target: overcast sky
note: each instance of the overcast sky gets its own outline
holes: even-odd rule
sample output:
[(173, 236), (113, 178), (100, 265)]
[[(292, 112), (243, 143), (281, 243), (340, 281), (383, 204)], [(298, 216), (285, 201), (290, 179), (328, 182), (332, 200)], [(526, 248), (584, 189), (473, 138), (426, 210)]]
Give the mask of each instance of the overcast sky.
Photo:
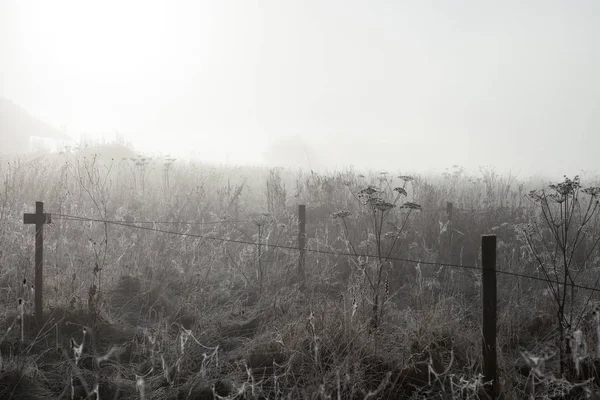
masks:
[(600, 2), (596, 0), (411, 1), (387, 0), (150, 1), (116, 0), (0, 0), (0, 94), (56, 127), (67, 125), (67, 133), (121, 131), (141, 149), (195, 154), (220, 161), (259, 162), (268, 143), (280, 136), (300, 135), (333, 165), (348, 163), (380, 169), (441, 169), (457, 164), (470, 168), (486, 165), (522, 173), (572, 174), (585, 170), (600, 171)]

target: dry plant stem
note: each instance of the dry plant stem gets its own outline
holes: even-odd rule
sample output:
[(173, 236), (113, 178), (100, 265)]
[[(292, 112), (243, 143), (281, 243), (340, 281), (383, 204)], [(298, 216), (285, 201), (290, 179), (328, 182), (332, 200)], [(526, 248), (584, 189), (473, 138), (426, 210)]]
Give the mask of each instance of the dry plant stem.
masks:
[(258, 269), (259, 291), (261, 296), (262, 296), (263, 290), (263, 283), (264, 285), (263, 278), (262, 257), (262, 232), (261, 230), (262, 226), (258, 225), (258, 239), (257, 247), (258, 255), (257, 259), (258, 263)]
[(346, 244), (350, 243), (349, 244), (351, 249), (352, 249), (352, 253), (354, 253), (357, 258), (358, 256), (358, 254), (355, 249), (352, 241), (350, 238), (350, 237), (345, 217), (342, 218), (346, 239)]
[[(376, 253), (376, 264), (375, 269), (372, 273), (365, 267), (364, 272), (364, 276), (372, 292), (372, 302), (373, 302), (371, 323), (374, 328), (380, 325), (380, 306), (379, 302), (384, 269), (403, 230), (410, 217), (412, 208), (410, 208), (399, 231), (396, 234), (388, 252), (384, 256), (383, 241), (383, 227), (386, 220), (399, 199), (401, 194), (406, 195), (406, 180), (402, 188), (391, 189), (390, 182), (386, 180), (387, 185), (391, 193), (395, 190), (399, 193), (395, 198), (392, 203), (387, 202), (381, 197), (383, 181), (381, 179), (379, 192), (370, 186), (360, 191), (358, 196), (351, 191), (352, 195), (359, 204), (367, 209), (368, 219), (375, 239)], [(342, 219), (346, 241), (352, 249), (352, 251), (358, 258), (358, 255), (351, 240), (349, 240), (349, 231), (345, 217), (349, 215), (347, 212), (338, 213), (338, 217)], [(363, 196), (364, 203), (359, 197)], [(367, 230), (367, 238), (370, 234)]]
[(386, 261), (388, 261), (399, 238), (401, 234), (404, 230), (411, 214), (413, 210), (409, 208), (409, 210), (404, 221), (397, 234), (394, 238), (394, 240), (386, 257), (385, 258)]
[(226, 253), (230, 259), (233, 264), (235, 268), (242, 276), (246, 282), (248, 286), (251, 286), (251, 282), (249, 278), (245, 275), (243, 271), (237, 263), (232, 255), (226, 247), (225, 249)]
[(20, 326), (20, 336), (21, 344), (25, 343), (24, 342), (24, 323), (25, 325), (24, 316), (24, 301), (21, 299), (19, 299), (19, 306)]
[[(78, 181), (80, 188), (84, 190), (94, 205), (99, 215), (101, 220), (106, 219), (108, 214), (106, 196), (107, 183), (115, 161), (111, 162), (103, 178), (100, 175), (99, 169), (96, 165), (96, 156), (91, 163), (84, 162), (83, 166), (87, 180), (98, 193), (99, 201), (90, 189), (84, 182), (84, 178), (81, 173), (81, 165), (77, 162), (77, 169)], [(90, 297), (92, 304), (94, 314), (98, 313), (98, 308), (97, 299), (101, 297), (102, 281), (102, 272), (106, 263), (106, 259), (108, 252), (108, 223), (103, 223), (104, 231), (104, 237), (101, 243), (102, 249), (102, 255), (94, 248), (95, 267), (93, 272), (95, 278), (97, 273), (97, 288)]]
[[(574, 267), (573, 262), (575, 253), (584, 241), (587, 232), (586, 227), (598, 209), (594, 189), (590, 193), (590, 198), (585, 213), (581, 211), (580, 185), (578, 176), (571, 180), (565, 177), (564, 181), (556, 185), (549, 185), (553, 192), (549, 194), (544, 190), (531, 192), (530, 197), (535, 205), (539, 206), (543, 220), (546, 226), (545, 231), (536, 225), (537, 240), (544, 246), (544, 253), (540, 252), (534, 241), (533, 232), (527, 232), (526, 237), (527, 243), (546, 279), (555, 301), (558, 325), (560, 357), (560, 374), (564, 374), (566, 366), (565, 332), (578, 328), (573, 325), (575, 320), (579, 323), (584, 312), (575, 317), (575, 291), (576, 281), (584, 265), (579, 266), (579, 270), (573, 271)], [(554, 242), (554, 250), (547, 248), (544, 232), (549, 232)], [(579, 217), (579, 226), (573, 234), (571, 230), (576, 213)], [(593, 241), (593, 247), (584, 259), (584, 263), (596, 246), (600, 236)], [(555, 208), (550, 204), (550, 200), (556, 203)], [(548, 269), (552, 268), (552, 275)]]
[[(275, 250), (277, 250), (277, 246), (279, 245), (280, 241), (280, 239), (283, 233), (283, 229), (280, 229), (277, 236), (274, 244), (272, 245)], [(269, 255), (265, 261), (267, 264), (272, 261), (275, 253), (275, 251), (272, 251)]]

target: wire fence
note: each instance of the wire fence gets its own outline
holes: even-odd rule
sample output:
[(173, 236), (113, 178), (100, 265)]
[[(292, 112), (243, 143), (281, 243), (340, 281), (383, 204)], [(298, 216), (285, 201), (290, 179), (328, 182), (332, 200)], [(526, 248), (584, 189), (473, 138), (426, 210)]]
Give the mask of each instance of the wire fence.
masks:
[(194, 225), (198, 226), (207, 225), (215, 225), (231, 223), (243, 223), (252, 222), (252, 220), (239, 220), (225, 219), (213, 221), (159, 221), (137, 220), (133, 220), (129, 221), (125, 220), (111, 220), (105, 219), (97, 220), (85, 217), (74, 216), (63, 214), (52, 213), (52, 218), (67, 220), (78, 220), (96, 222), (100, 222), (112, 224), (127, 224), (134, 227), (138, 224), (145, 225)]
[[(253, 222), (253, 220), (228, 220), (204, 222), (182, 222), (172, 221), (168, 222), (154, 221), (141, 221), (134, 223), (129, 223), (124, 221), (110, 220), (56, 213), (52, 213), (52, 218), (57, 220), (76, 221), (108, 224), (146, 231), (178, 236), (194, 238), (225, 243), (230, 243), (250, 245), (257, 245), (257, 243), (245, 240), (219, 237), (190, 233), (186, 233), (146, 226), (148, 224), (153, 224), (158, 225), (162, 223), (167, 224), (198, 225), (212, 225), (232, 223)], [(472, 270), (481, 271), (479, 266), (417, 260), (391, 256), (389, 257), (383, 257), (385, 261), (395, 261), (414, 264)], [(302, 250), (309, 253), (328, 255), (353, 257), (362, 259), (379, 258), (379, 255), (356, 253), (343, 251), (308, 248)], [(495, 269), (495, 272), (502, 275), (537, 281), (548, 282), (547, 278), (543, 277), (528, 275), (516, 272)], [(571, 283), (570, 287), (596, 292), (600, 292), (600, 288)], [(271, 248), (299, 251), (300, 249), (294, 246), (277, 244), (267, 244)], [(136, 223), (141, 224), (145, 225), (136, 225)]]

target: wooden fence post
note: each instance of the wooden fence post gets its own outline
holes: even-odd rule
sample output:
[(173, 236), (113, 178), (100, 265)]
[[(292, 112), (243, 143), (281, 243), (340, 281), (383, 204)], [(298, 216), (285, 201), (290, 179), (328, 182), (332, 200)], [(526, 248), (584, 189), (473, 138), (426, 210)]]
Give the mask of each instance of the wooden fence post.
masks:
[(492, 399), (498, 398), (499, 392), (499, 388), (497, 372), (497, 357), (496, 340), (497, 318), (497, 296), (496, 273), (496, 235), (482, 235), (482, 290), (483, 308), (482, 323), (483, 341), (482, 345), (483, 349), (483, 368), (484, 382), (490, 383), (487, 390)]
[(42, 299), (43, 291), (43, 225), (46, 224), (51, 223), (51, 214), (44, 213), (44, 202), (36, 202), (36, 211), (34, 214), (28, 213), (24, 213), (24, 224), (35, 224), (35, 273), (34, 292), (35, 314), (37, 322), (42, 322), (43, 314), (43, 303)]
[(305, 252), (306, 244), (306, 205), (298, 205), (298, 214), (299, 222), (298, 229), (299, 227), (298, 236), (299, 259), (298, 270), (298, 274), (301, 279), (304, 284), (305, 272), (305, 262), (306, 250)]

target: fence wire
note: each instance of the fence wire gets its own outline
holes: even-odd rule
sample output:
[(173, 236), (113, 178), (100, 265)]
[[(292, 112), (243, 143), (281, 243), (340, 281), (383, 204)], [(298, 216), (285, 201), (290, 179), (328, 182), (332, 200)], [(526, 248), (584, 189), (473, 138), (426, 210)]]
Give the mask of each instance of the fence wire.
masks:
[[(136, 224), (151, 225), (200, 225), (215, 225), (233, 223), (243, 223), (252, 222), (252, 220), (240, 220), (224, 219), (212, 221), (157, 221), (141, 220), (137, 221), (135, 220), (130, 222), (123, 220), (113, 220), (103, 219), (102, 222), (114, 224), (122, 223), (126, 223), (135, 226)], [(53, 218), (57, 217), (57, 219), (65, 219), (75, 220), (90, 221), (90, 219), (86, 217), (80, 217), (68, 215), (67, 214), (51, 213)]]
[[(238, 239), (232, 239), (189, 233), (184, 233), (157, 228), (137, 225), (121, 221), (108, 220), (78, 216), (63, 214), (52, 214), (53, 219), (61, 220), (101, 223), (109, 224), (142, 230), (178, 236), (196, 238), (227, 243), (231, 243), (251, 245), (257, 245), (257, 243)], [(414, 264), (482, 271), (480, 267), (469, 265), (447, 263), (433, 262), (395, 257), (384, 257), (385, 261), (396, 261)], [(306, 248), (302, 250), (308, 253), (312, 253), (337, 256), (344, 256), (368, 259), (369, 258), (379, 258), (379, 256), (372, 254), (360, 254), (341, 251), (317, 249)], [(547, 278), (533, 276), (510, 271), (498, 270), (496, 268), (495, 272), (502, 275), (511, 276), (531, 280), (547, 282)], [(268, 247), (288, 250), (301, 251), (298, 247), (286, 245), (272, 244), (268, 244)], [(570, 287), (596, 292), (600, 292), (600, 288), (593, 287), (575, 284), (569, 284)], [(214, 223), (218, 223), (222, 221), (214, 221)]]

